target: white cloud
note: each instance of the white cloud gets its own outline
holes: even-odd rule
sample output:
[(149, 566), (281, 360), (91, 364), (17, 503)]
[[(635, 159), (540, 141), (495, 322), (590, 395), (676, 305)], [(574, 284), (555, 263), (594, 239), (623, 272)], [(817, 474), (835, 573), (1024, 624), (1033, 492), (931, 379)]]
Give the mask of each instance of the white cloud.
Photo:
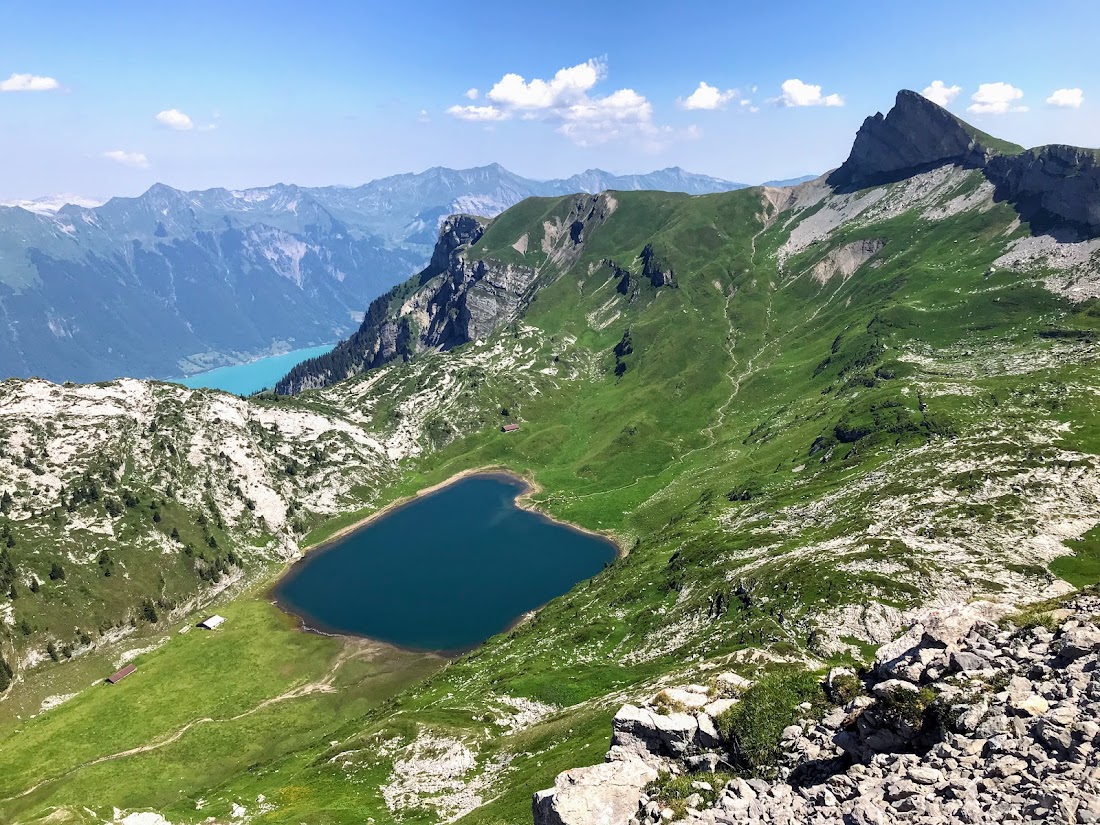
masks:
[(592, 59), (575, 66), (560, 69), (548, 80), (536, 78), (529, 80), (518, 74), (508, 73), (495, 83), (485, 96), (491, 103), (484, 106), (452, 106), (446, 111), (456, 118), (474, 121), (501, 121), (516, 118), (522, 121), (548, 121), (557, 123), (557, 131), (581, 146), (603, 143), (619, 138), (641, 138), (648, 146), (673, 132), (653, 125), (653, 105), (642, 95), (631, 89), (621, 89), (604, 96), (589, 95), (593, 89), (607, 74), (606, 62), (601, 59)]
[(465, 95), (468, 99), (473, 100), (477, 99), (479, 95), (479, 90), (475, 87), (470, 87), (465, 93)]
[(957, 85), (947, 86), (942, 80), (935, 80), (921, 92), (922, 96), (942, 107), (946, 107), (957, 98), (961, 91), (961, 87)]
[(141, 168), (148, 168), (150, 164), (146, 154), (135, 152), (128, 152), (121, 150), (113, 150), (102, 153), (105, 157), (121, 164)]
[(9, 78), (0, 82), (0, 92), (35, 91), (47, 91), (59, 88), (59, 84), (57, 80), (51, 77), (28, 74), (13, 73)]
[(163, 125), (174, 130), (186, 131), (194, 129), (194, 124), (191, 118), (186, 114), (174, 108), (173, 109), (163, 110), (155, 115), (155, 119)]
[(741, 107), (745, 109), (751, 113), (755, 113), (760, 111), (759, 106), (753, 104), (753, 100), (745, 98), (739, 101)]
[(1020, 105), (1014, 105), (1014, 101), (1020, 100), (1024, 94), (1022, 90), (1004, 82), (980, 84), (978, 91), (973, 94), (971, 98), (973, 102), (967, 107), (967, 111), (974, 114), (1002, 114), (1012, 112), (1028, 112), (1028, 107)]
[(822, 89), (821, 85), (808, 84), (798, 79), (788, 79), (781, 84), (782, 95), (774, 101), (786, 107), (825, 106), (829, 107), (844, 106), (844, 99), (836, 93), (822, 96)]
[(586, 146), (607, 142), (634, 133), (655, 137), (659, 132), (652, 122), (652, 105), (645, 97), (630, 89), (622, 89), (602, 98), (591, 98), (585, 97), (561, 112), (563, 122), (557, 130), (579, 145)]
[(1063, 108), (1080, 108), (1084, 101), (1083, 91), (1079, 88), (1068, 88), (1066, 89), (1059, 89), (1055, 91), (1047, 98), (1045, 102), (1050, 105)]
[(529, 82), (519, 74), (511, 73), (505, 75), (487, 92), (487, 97), (495, 103), (509, 108), (521, 110), (546, 110), (568, 105), (582, 98), (606, 73), (606, 64), (600, 60), (593, 59), (573, 67), (559, 69), (551, 80), (534, 79)]
[(455, 105), (447, 109), (448, 113), (457, 118), (470, 121), (495, 121), (506, 120), (512, 117), (510, 113), (491, 105), (483, 106), (461, 106)]
[(689, 97), (676, 100), (681, 108), (688, 110), (713, 110), (723, 108), (731, 100), (738, 96), (738, 92), (733, 89), (729, 89), (724, 92), (717, 88), (709, 85), (705, 81), (701, 81), (697, 89)]

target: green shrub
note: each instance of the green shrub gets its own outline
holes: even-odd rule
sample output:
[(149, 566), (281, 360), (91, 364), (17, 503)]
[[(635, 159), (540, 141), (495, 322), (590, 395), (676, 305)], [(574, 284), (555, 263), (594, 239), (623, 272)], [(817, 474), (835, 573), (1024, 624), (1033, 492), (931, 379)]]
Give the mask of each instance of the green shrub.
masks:
[[(667, 807), (673, 810), (677, 820), (683, 818), (686, 812), (686, 799), (696, 793), (703, 797), (703, 808), (713, 807), (717, 802), (726, 783), (733, 778), (733, 774), (722, 772), (711, 774), (690, 774), (674, 775), (662, 771), (656, 780), (648, 785), (644, 791), (652, 799), (658, 800), (662, 807)], [(711, 786), (711, 790), (693, 788), (692, 785), (701, 781), (705, 782)]]
[(786, 671), (769, 675), (760, 680), (746, 691), (739, 702), (715, 720), (721, 736), (731, 743), (734, 756), (740, 767), (758, 772), (776, 762), (780, 738), (783, 730), (801, 716), (814, 713), (799, 711), (799, 705), (807, 701), (819, 708), (827, 704), (819, 675), (805, 671)]
[(861, 681), (856, 675), (845, 673), (837, 676), (833, 679), (830, 688), (831, 699), (839, 705), (844, 705), (863, 694), (863, 685)]
[(668, 695), (667, 691), (662, 690), (654, 697), (653, 704), (654, 708), (660, 713), (667, 714), (687, 711), (687, 708), (680, 702), (674, 699)]
[(932, 688), (926, 687), (917, 691), (906, 688), (899, 687), (890, 691), (879, 699), (878, 706), (887, 720), (894, 720), (906, 723), (911, 727), (919, 730), (923, 725), (926, 711), (935, 702), (937, 695)]
[(1010, 622), (1018, 627), (1021, 631), (1034, 629), (1041, 626), (1051, 632), (1058, 630), (1059, 622), (1051, 612), (1033, 609), (1028, 609), (1008, 617), (1004, 623)]

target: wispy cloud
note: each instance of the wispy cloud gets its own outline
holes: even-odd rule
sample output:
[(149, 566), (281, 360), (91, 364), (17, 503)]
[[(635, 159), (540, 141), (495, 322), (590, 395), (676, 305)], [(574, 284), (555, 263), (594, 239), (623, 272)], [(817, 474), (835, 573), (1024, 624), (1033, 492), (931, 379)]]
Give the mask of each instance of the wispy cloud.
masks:
[(1080, 108), (1084, 102), (1084, 97), (1082, 89), (1078, 88), (1057, 89), (1044, 101), (1049, 105), (1062, 108)]
[(479, 90), (475, 87), (470, 87), (465, 93), (465, 97), (471, 100), (476, 100), (479, 95)]
[(121, 164), (138, 168), (147, 168), (151, 165), (146, 155), (138, 152), (129, 152), (121, 150), (111, 150), (103, 153), (104, 157)]
[(506, 120), (511, 117), (510, 113), (491, 105), (483, 106), (475, 106), (471, 105), (465, 106), (454, 105), (447, 109), (448, 113), (457, 118), (470, 121), (495, 121)]
[(6, 80), (0, 81), (0, 92), (25, 92), (57, 90), (60, 85), (56, 79), (46, 76), (38, 76), (30, 74), (13, 73)]
[(1001, 114), (1013, 112), (1028, 112), (1028, 107), (1014, 103), (1022, 98), (1024, 94), (1022, 90), (1005, 82), (981, 83), (976, 91), (971, 97), (972, 103), (967, 107), (967, 111), (973, 114)]
[(687, 97), (678, 99), (677, 102), (680, 107), (687, 110), (713, 110), (724, 108), (728, 102), (739, 96), (736, 89), (728, 89), (724, 92), (718, 88), (701, 81), (695, 91)]
[(835, 107), (844, 105), (844, 99), (838, 94), (833, 93), (826, 95), (822, 95), (822, 85), (809, 84), (795, 78), (784, 81), (781, 86), (781, 95), (773, 101), (784, 107), (797, 107), (818, 106)]
[(956, 85), (948, 86), (941, 80), (935, 80), (921, 92), (922, 96), (942, 107), (946, 107), (958, 97), (962, 90), (960, 86)]

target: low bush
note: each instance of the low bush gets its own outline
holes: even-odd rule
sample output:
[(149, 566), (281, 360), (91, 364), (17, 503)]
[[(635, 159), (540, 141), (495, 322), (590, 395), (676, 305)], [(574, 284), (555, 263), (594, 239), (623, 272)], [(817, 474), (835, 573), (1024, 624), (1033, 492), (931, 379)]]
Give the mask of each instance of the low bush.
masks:
[[(765, 676), (744, 693), (740, 702), (718, 717), (715, 721), (721, 735), (730, 742), (732, 752), (739, 768), (760, 772), (775, 763), (779, 754), (779, 743), (783, 729), (792, 724), (801, 716), (811, 716), (827, 704), (819, 675), (805, 671), (784, 671)], [(800, 710), (798, 706), (807, 702), (816, 707), (808, 711)]]

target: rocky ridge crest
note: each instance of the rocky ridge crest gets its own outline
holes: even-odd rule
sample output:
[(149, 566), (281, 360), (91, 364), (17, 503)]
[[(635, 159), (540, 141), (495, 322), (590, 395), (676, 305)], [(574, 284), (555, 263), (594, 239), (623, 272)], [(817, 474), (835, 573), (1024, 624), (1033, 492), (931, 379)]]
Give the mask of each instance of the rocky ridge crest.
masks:
[(848, 191), (894, 182), (932, 168), (949, 164), (981, 169), (996, 188), (996, 199), (1011, 201), (1028, 220), (1068, 222), (1092, 234), (1100, 233), (1100, 163), (1096, 151), (1063, 145), (1050, 145), (1027, 150), (1005, 143), (982, 133), (916, 92), (901, 90), (893, 107), (885, 116), (880, 112), (866, 119), (857, 133), (849, 158), (826, 178), (835, 190)]
[[(298, 365), (275, 387), (278, 394), (292, 394), (329, 385), (349, 376), (397, 360), (406, 360), (423, 351), (446, 351), (487, 336), (520, 316), (540, 275), (542, 267), (501, 263), (479, 257), (477, 244), (486, 230), (486, 221), (470, 215), (456, 215), (444, 221), (429, 265), (417, 276), (410, 292), (408, 282), (373, 301), (359, 330), (329, 353)], [(615, 209), (616, 201), (607, 194), (576, 196), (564, 220), (547, 227), (543, 244), (546, 260), (563, 269), (576, 260), (592, 228), (603, 223)]]

